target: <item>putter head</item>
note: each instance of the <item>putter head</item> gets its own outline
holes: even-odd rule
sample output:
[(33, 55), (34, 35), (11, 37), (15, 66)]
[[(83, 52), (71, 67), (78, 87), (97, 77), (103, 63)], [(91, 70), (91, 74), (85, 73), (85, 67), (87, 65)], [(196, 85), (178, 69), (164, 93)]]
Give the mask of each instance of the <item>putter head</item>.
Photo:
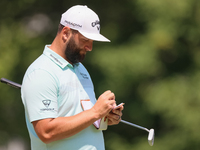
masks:
[(150, 129), (149, 132), (148, 138), (148, 142), (150, 146), (153, 146), (154, 142), (154, 138), (155, 132), (154, 134), (154, 129)]

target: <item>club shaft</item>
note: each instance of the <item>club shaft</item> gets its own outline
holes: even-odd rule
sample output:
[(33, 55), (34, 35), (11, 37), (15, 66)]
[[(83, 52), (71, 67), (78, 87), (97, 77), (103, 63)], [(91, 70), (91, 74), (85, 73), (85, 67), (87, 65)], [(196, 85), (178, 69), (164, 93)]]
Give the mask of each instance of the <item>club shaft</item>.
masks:
[(1, 80), (1, 82), (16, 88), (19, 89), (21, 89), (21, 85), (17, 83), (4, 78), (1, 78), (0, 82)]
[(147, 128), (134, 124), (124, 120), (119, 121), (121, 122), (128, 125), (141, 129), (146, 131), (149, 132), (149, 130)]
[[(17, 83), (7, 79), (3, 78), (1, 78), (0, 82), (1, 80), (1, 82), (16, 88), (19, 89), (21, 89), (21, 85)], [(149, 132), (149, 130), (147, 128), (134, 124), (124, 120), (119, 121), (121, 122), (128, 125), (141, 129), (146, 131)]]

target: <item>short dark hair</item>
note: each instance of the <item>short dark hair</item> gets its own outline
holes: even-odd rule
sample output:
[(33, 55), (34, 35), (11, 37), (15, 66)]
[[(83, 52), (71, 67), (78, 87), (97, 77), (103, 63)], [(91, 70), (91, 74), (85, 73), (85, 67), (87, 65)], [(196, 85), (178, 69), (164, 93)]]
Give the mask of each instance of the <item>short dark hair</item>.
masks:
[(64, 27), (62, 24), (59, 24), (58, 27), (58, 33), (60, 33)]

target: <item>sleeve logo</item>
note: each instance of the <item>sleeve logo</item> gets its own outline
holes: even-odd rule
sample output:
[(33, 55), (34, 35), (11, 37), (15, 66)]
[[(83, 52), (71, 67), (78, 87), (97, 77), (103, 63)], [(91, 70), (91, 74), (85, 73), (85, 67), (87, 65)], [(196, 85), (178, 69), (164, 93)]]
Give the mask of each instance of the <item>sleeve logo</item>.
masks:
[(48, 108), (51, 102), (51, 100), (44, 100), (42, 101), (43, 103), (46, 107), (47, 108)]
[(42, 111), (55, 111), (55, 109), (53, 108), (49, 108), (50, 103), (51, 105), (51, 100), (43, 100), (42, 102), (46, 108), (43, 108), (39, 110)]

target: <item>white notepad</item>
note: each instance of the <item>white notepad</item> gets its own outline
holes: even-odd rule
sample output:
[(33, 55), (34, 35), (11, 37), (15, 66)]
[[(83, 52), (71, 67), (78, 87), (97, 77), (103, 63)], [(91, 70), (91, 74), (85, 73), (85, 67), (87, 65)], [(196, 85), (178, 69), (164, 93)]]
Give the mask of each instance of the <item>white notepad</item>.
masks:
[[(94, 125), (96, 129), (101, 130), (107, 130), (107, 125), (108, 121), (107, 117), (105, 120), (105, 117), (102, 118), (94, 122), (93, 125)], [(88, 110), (92, 108), (94, 104), (88, 99), (86, 100), (81, 100), (81, 103), (83, 110)]]

